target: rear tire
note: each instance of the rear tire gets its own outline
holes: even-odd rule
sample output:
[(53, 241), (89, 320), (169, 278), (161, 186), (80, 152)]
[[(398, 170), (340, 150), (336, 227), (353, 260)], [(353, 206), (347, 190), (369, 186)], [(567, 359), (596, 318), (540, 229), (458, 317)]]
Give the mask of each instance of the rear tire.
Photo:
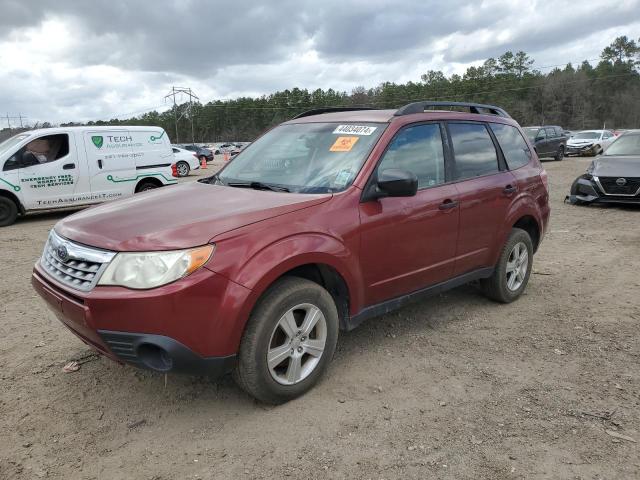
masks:
[(17, 218), (18, 212), (18, 207), (14, 201), (8, 198), (0, 196), (0, 227), (8, 226), (13, 224)]
[(136, 186), (135, 193), (139, 193), (157, 188), (158, 188), (158, 184), (150, 180), (143, 180)]
[(564, 157), (564, 146), (561, 145), (556, 153), (555, 158), (556, 161), (562, 161)]
[(184, 161), (181, 161), (177, 163), (176, 167), (177, 173), (179, 177), (185, 177), (189, 175), (190, 171), (190, 167), (188, 163)]
[(284, 277), (271, 286), (258, 302), (249, 319), (241, 341), (237, 362), (233, 375), (239, 386), (252, 396), (265, 403), (280, 404), (302, 395), (312, 388), (322, 376), (333, 356), (337, 342), (339, 325), (337, 309), (332, 297), (324, 288), (314, 282), (298, 277)]
[(533, 257), (533, 246), (531, 238), (526, 231), (518, 228), (513, 228), (503, 248), (492, 276), (481, 281), (481, 286), (486, 296), (491, 299), (503, 303), (510, 303), (520, 297), (527, 285), (531, 272)]

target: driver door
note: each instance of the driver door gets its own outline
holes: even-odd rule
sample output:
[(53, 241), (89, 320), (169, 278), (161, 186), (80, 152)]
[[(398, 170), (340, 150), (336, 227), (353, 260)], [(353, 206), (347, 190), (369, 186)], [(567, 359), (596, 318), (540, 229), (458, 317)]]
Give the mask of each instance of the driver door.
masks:
[(361, 266), (366, 287), (366, 304), (372, 305), (449, 279), (453, 273), (458, 233), (459, 211), (457, 201), (457, 191), (454, 185), (448, 183), (442, 138), (441, 127), (437, 122), (407, 126), (399, 131), (391, 142), (376, 170), (399, 169), (415, 173), (418, 178), (418, 191), (414, 197), (393, 197), (381, 198), (360, 204), (361, 232)]
[[(66, 206), (71, 206), (82, 203), (75, 195), (79, 177), (80, 166), (77, 156), (75, 141), (73, 135), (63, 134), (44, 135), (31, 140), (14, 155), (21, 166), (19, 169), (20, 187), (23, 198), (23, 202), (26, 209), (45, 209)], [(33, 141), (44, 142), (50, 146), (47, 154), (33, 155), (29, 150)]]

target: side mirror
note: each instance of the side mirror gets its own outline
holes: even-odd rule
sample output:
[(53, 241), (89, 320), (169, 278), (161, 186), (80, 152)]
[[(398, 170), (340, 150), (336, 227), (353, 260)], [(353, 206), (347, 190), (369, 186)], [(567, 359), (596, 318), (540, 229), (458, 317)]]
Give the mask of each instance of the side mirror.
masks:
[(417, 176), (412, 172), (399, 169), (386, 169), (378, 172), (377, 189), (381, 195), (378, 196), (399, 197), (407, 197), (416, 195), (417, 192), (418, 182)]

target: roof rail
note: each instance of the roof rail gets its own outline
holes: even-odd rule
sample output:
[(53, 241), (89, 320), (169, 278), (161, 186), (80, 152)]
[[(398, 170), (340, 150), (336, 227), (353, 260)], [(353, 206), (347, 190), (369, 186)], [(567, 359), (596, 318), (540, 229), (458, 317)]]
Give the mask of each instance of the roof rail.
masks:
[(302, 112), (291, 119), (296, 119), (319, 114), (337, 112), (355, 111), (364, 110), (375, 110), (375, 108), (367, 107), (322, 107)]
[(400, 108), (395, 112), (394, 116), (400, 116), (417, 113), (422, 113), (430, 107), (464, 107), (469, 109), (470, 113), (478, 114), (486, 113), (482, 111), (484, 109), (487, 113), (507, 118), (511, 118), (507, 112), (501, 108), (496, 106), (482, 104), (462, 102), (434, 101), (421, 101), (408, 104)]

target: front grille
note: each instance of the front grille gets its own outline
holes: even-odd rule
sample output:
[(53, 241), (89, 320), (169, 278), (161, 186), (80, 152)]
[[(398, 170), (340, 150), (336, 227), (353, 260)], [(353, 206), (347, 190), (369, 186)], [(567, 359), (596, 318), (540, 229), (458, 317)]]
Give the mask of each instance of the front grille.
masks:
[(42, 266), (52, 278), (72, 288), (83, 291), (89, 291), (94, 287), (102, 273), (115, 254), (116, 253), (97, 249), (78, 244), (59, 236), (52, 230), (45, 246), (41, 261)]
[[(622, 195), (633, 196), (640, 193), (640, 177), (599, 177), (599, 181), (605, 194), (612, 195)], [(623, 178), (626, 183), (619, 185), (618, 182)]]

